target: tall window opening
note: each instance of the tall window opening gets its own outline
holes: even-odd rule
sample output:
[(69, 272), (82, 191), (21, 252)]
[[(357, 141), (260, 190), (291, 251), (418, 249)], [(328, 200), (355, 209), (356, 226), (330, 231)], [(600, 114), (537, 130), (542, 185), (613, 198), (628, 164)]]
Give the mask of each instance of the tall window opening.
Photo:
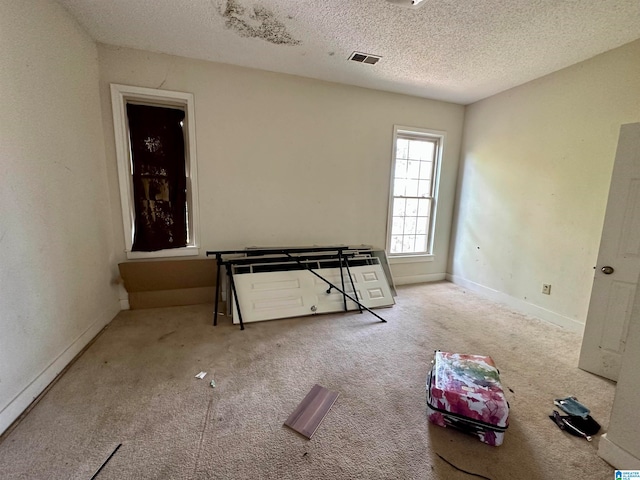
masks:
[(444, 137), (443, 133), (414, 128), (396, 127), (394, 129), (394, 139), (388, 233), (388, 253), (392, 256), (427, 255), (432, 254), (437, 194), (437, 184)]
[(190, 255), (197, 255), (197, 192), (193, 111), (193, 98), (191, 94), (117, 85), (111, 85), (112, 97), (126, 248), (128, 258), (163, 257)]

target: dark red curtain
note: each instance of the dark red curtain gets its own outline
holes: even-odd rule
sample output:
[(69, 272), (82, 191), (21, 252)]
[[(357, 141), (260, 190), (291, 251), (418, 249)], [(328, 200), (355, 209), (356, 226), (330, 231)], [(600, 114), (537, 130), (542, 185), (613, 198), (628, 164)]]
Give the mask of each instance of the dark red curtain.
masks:
[(133, 189), (135, 212), (133, 251), (153, 251), (187, 246), (186, 174), (185, 167), (185, 146), (183, 128), (185, 112), (179, 109), (144, 105), (127, 104), (133, 171)]

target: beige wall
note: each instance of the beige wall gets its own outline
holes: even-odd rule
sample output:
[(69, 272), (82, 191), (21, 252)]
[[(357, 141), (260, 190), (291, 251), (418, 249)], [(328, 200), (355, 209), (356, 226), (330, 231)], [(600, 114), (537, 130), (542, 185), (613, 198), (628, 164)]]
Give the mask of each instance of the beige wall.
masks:
[(6, 429), (55, 376), (119, 310), (117, 292), (110, 283), (114, 274), (114, 263), (103, 137), (98, 89), (97, 47), (57, 3), (48, 1), (26, 0), (0, 3), (0, 100), (0, 277), (0, 432)]
[(450, 229), (464, 110), (462, 106), (267, 72), (135, 50), (99, 45), (99, 53), (103, 118), (105, 126), (109, 183), (113, 201), (113, 226), (119, 259), (124, 260), (124, 245), (116, 169), (109, 82), (194, 93), (195, 105), (202, 251), (261, 246), (328, 244), (370, 244), (385, 247), (393, 124), (443, 130), (448, 134), (444, 157), (434, 262), (393, 266), (396, 279), (423, 280), (434, 274), (445, 275), (447, 263)]
[[(450, 271), (454, 280), (495, 296), (549, 320), (579, 330), (585, 321), (620, 124), (640, 121), (640, 40), (469, 106), (466, 113), (459, 190)], [(550, 297), (541, 293), (543, 282), (553, 285)]]
[[(540, 317), (577, 330), (584, 325), (587, 312), (620, 125), (640, 121), (640, 40), (469, 106), (466, 112), (459, 187), (454, 225), (450, 271), (453, 280)], [(640, 293), (632, 317), (609, 430), (600, 443), (599, 455), (618, 468), (640, 468), (640, 452), (636, 426), (640, 409), (637, 368), (640, 352)], [(540, 294), (542, 282), (552, 284), (551, 296)]]

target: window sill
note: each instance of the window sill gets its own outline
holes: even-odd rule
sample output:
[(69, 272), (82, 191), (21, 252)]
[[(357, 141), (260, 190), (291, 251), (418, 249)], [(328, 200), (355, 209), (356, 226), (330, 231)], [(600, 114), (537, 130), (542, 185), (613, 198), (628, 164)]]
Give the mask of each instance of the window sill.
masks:
[(426, 254), (422, 255), (408, 255), (388, 256), (388, 263), (391, 264), (418, 263), (425, 262), (432, 262), (435, 258), (433, 254)]
[(199, 256), (199, 247), (195, 246), (189, 246), (187, 247), (149, 252), (129, 251), (126, 252), (127, 259), (135, 259), (158, 258), (185, 257), (184, 256)]

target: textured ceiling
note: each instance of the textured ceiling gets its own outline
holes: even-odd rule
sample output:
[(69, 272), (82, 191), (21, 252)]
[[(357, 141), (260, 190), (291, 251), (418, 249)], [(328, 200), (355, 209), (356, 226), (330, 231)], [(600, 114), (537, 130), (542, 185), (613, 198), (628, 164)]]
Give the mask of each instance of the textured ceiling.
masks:
[[(58, 0), (98, 42), (232, 64), (465, 104), (478, 100), (560, 69), (640, 38), (640, 0), (425, 0), (419, 8), (410, 8), (380, 0)], [(347, 60), (354, 50), (383, 57), (375, 66)]]

